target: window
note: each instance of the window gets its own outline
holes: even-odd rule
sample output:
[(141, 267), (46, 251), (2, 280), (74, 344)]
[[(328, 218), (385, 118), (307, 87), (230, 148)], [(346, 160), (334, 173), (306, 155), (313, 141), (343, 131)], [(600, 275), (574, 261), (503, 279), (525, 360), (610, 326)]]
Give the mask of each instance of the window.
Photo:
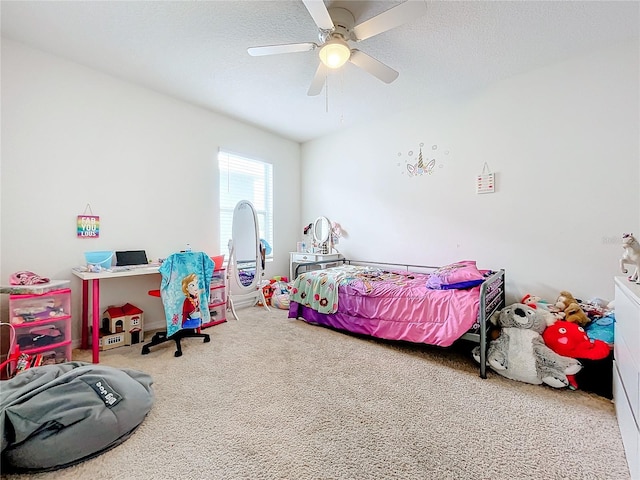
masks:
[(272, 165), (261, 161), (255, 160), (220, 150), (218, 154), (219, 174), (220, 181), (219, 185), (220, 205), (220, 245), (221, 251), (227, 251), (228, 242), (231, 238), (233, 212), (236, 205), (240, 200), (248, 200), (253, 204), (258, 218), (260, 238), (265, 240), (273, 249), (273, 184)]

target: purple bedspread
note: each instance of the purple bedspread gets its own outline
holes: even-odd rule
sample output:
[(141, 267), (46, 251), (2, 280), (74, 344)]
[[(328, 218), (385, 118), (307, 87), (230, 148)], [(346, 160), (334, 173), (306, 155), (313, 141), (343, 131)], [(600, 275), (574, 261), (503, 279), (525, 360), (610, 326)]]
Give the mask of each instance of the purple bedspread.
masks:
[(426, 288), (427, 274), (411, 273), (397, 273), (403, 278), (386, 273), (382, 278), (367, 277), (364, 281), (356, 278), (340, 284), (338, 291), (338, 310), (332, 314), (323, 314), (294, 301), (290, 301), (289, 318), (302, 318), (308, 322), (375, 337), (393, 340), (398, 340), (442, 346), (449, 346), (472, 327), (478, 316), (480, 286), (462, 290), (430, 290)]

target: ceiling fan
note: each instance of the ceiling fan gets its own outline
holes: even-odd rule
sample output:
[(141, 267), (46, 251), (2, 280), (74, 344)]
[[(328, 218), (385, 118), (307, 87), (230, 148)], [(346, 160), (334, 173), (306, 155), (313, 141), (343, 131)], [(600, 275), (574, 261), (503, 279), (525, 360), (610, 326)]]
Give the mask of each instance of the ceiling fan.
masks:
[(313, 97), (321, 92), (329, 69), (338, 69), (348, 61), (386, 83), (391, 83), (399, 76), (398, 72), (358, 49), (352, 49), (347, 42), (358, 42), (392, 29), (426, 13), (426, 4), (424, 0), (408, 0), (357, 25), (353, 14), (347, 9), (338, 7), (327, 9), (323, 0), (301, 0), (319, 29), (318, 36), (320, 44), (310, 42), (250, 47), (247, 52), (252, 56), (258, 56), (311, 51), (319, 48), (320, 62), (307, 94)]

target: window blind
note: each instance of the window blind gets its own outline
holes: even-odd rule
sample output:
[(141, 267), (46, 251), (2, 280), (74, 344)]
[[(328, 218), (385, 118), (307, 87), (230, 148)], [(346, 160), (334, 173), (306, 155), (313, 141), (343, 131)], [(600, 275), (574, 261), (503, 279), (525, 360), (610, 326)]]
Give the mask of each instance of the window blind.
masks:
[[(233, 212), (236, 205), (240, 200), (248, 200), (253, 204), (258, 218), (260, 238), (265, 240), (273, 248), (273, 168), (271, 164), (225, 151), (221, 149), (218, 154), (219, 175), (220, 183), (219, 187), (220, 197), (220, 241), (221, 251), (225, 251), (231, 238)], [(272, 257), (273, 250), (268, 256)]]

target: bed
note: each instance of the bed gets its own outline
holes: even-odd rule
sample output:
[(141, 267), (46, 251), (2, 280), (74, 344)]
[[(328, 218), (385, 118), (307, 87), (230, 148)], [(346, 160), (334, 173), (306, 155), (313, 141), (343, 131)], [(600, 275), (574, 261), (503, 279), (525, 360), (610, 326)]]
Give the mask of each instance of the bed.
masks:
[(325, 268), (320, 261), (300, 265), (290, 294), (289, 318), (299, 318), (309, 323), (378, 338), (448, 347), (461, 338), (480, 345), (480, 376), (486, 379), (486, 357), (488, 321), (492, 314), (505, 306), (505, 270), (479, 270), (472, 261), (457, 262), (443, 267), (435, 267), (346, 260), (339, 267)]

